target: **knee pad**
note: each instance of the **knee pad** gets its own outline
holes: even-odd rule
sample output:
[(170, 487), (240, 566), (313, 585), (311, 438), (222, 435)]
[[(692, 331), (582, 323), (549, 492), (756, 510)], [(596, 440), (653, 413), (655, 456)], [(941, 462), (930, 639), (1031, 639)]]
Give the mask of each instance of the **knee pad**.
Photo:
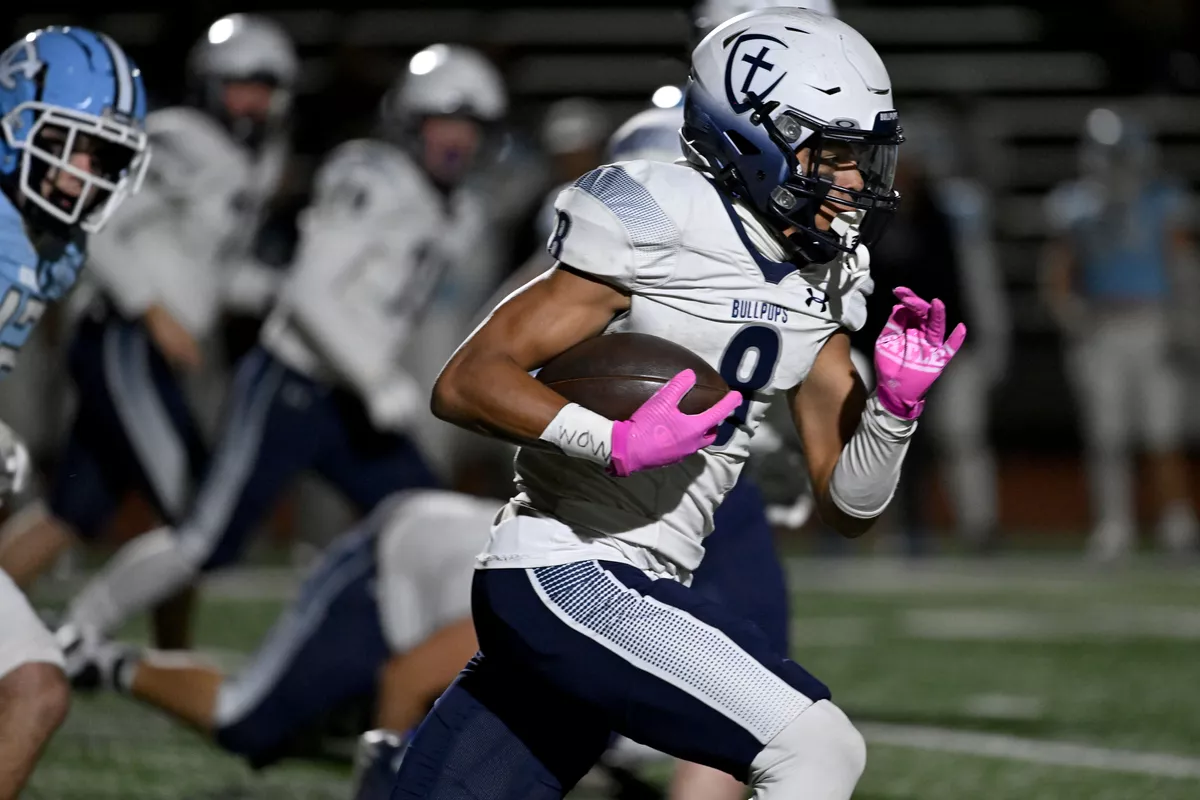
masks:
[(822, 700), (815, 703), (799, 715), (763, 749), (751, 764), (750, 777), (755, 790), (754, 800), (782, 800), (801, 796), (815, 800), (849, 800), (865, 767), (866, 747), (863, 737), (841, 710), (829, 700)]

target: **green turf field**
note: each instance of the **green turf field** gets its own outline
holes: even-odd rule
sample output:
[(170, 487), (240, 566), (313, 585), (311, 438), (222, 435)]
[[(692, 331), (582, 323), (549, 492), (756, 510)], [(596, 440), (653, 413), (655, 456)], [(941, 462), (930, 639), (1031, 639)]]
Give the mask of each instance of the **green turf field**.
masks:
[[(1049, 557), (985, 562), (860, 560), (791, 562), (791, 580), (795, 591), (794, 656), (832, 686), (837, 700), (863, 729), (870, 744), (869, 765), (856, 797), (866, 800), (1101, 800), (1200, 799), (1200, 569), (1147, 561), (1111, 571), (1086, 568), (1068, 558)], [(80, 698), (26, 793), (31, 798), (172, 798), (345, 798), (348, 769), (323, 765), (284, 765), (257, 775), (156, 714), (119, 697)], [(289, 581), (252, 575), (232, 576), (208, 590), (197, 640), (229, 664), (251, 648), (276, 613)], [(594, 798), (595, 788), (578, 792)]]

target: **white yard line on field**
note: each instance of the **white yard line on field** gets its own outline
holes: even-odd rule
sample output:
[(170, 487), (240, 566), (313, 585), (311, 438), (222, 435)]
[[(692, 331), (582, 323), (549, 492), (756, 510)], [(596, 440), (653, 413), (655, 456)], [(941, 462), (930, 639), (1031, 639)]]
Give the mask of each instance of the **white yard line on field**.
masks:
[(1084, 768), (1171, 778), (1200, 779), (1200, 759), (1180, 755), (1109, 748), (1069, 742), (1061, 742), (925, 726), (875, 723), (866, 723), (859, 726), (869, 743), (930, 751), (996, 758), (1053, 766)]
[(1185, 588), (1200, 586), (1200, 570), (1193, 566), (1164, 567), (1163, 561), (1147, 557), (1114, 567), (1104, 567), (1086, 563), (1082, 559), (1051, 555), (1036, 556), (1006, 556), (985, 560), (939, 557), (918, 560), (878, 556), (855, 558), (787, 557), (784, 562), (792, 589), (837, 594), (938, 594), (1010, 592), (1014, 590), (1051, 596), (1094, 596), (1101, 587), (1132, 590), (1167, 585)]

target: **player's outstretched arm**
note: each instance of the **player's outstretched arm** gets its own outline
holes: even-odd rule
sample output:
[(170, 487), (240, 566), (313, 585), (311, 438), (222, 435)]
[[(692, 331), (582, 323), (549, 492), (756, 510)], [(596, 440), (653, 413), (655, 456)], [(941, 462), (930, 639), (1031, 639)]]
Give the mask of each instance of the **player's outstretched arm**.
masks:
[(507, 297), (457, 350), (441, 372), (433, 390), (432, 410), (439, 418), (472, 430), (524, 442), (536, 442), (569, 401), (533, 378), (529, 373), (576, 344), (603, 331), (613, 317), (629, 308), (629, 295), (612, 286), (561, 265)]
[(838, 332), (824, 345), (804, 383), (792, 392), (792, 411), (805, 448), (819, 512), (826, 522), (847, 537), (860, 536), (887, 507), (898, 483), (901, 465), (929, 389), (964, 342), (967, 330), (960, 324), (947, 337), (945, 306), (938, 300), (927, 302), (901, 286), (895, 292), (898, 302), (875, 346), (876, 394), (868, 396), (851, 363), (848, 335)]
[(832, 500), (830, 486), (839, 459), (858, 427), (867, 405), (868, 393), (850, 358), (849, 335), (839, 331), (830, 338), (818, 355), (806, 380), (792, 391), (790, 399), (793, 417), (803, 444), (818, 512), (822, 520), (845, 536), (856, 537), (867, 531), (878, 515), (859, 517), (847, 515)]

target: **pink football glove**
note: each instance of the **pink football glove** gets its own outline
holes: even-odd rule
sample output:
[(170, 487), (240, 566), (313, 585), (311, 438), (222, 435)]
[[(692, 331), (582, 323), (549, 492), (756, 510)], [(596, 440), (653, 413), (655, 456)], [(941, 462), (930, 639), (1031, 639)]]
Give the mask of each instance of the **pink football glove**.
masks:
[(696, 383), (695, 373), (689, 369), (681, 372), (640, 407), (629, 420), (613, 422), (610, 473), (623, 478), (639, 471), (676, 463), (714, 442), (717, 426), (741, 404), (743, 398), (737, 391), (731, 391), (707, 411), (694, 415), (683, 414), (678, 408), (679, 402)]
[(900, 287), (893, 291), (900, 303), (894, 306), (886, 326), (875, 344), (875, 366), (877, 374), (877, 397), (885, 409), (901, 419), (914, 420), (922, 413), (925, 395), (965, 340), (966, 328), (961, 322), (949, 336), (945, 337), (946, 314), (943, 302), (935, 298), (931, 304), (918, 297), (909, 289)]

